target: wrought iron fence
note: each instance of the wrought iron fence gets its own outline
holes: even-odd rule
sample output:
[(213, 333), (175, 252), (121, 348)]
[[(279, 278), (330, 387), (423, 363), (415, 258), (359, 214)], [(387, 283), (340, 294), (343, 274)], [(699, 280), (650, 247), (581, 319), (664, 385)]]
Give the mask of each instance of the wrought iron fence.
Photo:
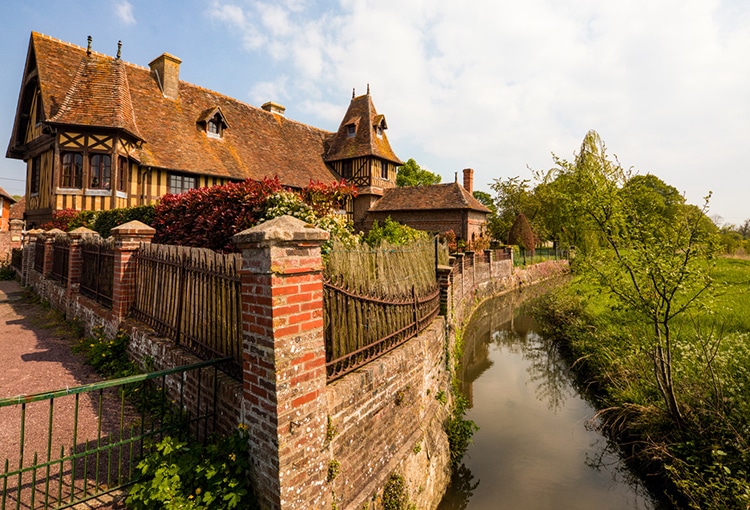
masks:
[(98, 237), (90, 237), (81, 242), (81, 255), (82, 259), (80, 283), (80, 293), (96, 301), (106, 307), (112, 307), (114, 275), (114, 244), (112, 239), (102, 239)]
[(39, 274), (43, 273), (44, 265), (45, 244), (45, 240), (43, 236), (38, 236), (35, 242), (34, 261), (34, 268)]
[[(141, 473), (136, 467), (139, 458), (150, 448), (150, 444), (168, 435), (205, 441), (216, 427), (217, 367), (229, 359), (218, 359), (152, 373), (133, 376), (44, 393), (0, 399), (0, 429), (6, 438), (0, 446), (4, 461), (0, 468), (0, 508), (66, 508), (121, 489), (137, 481)], [(204, 385), (204, 380), (213, 382), (213, 387)]]
[(411, 299), (386, 299), (362, 295), (351, 292), (330, 282), (325, 282), (324, 287), (325, 313), (326, 363), (327, 377), (329, 381), (336, 379), (354, 370), (397, 347), (420, 333), (437, 316), (440, 304), (438, 287), (424, 296), (418, 296), (414, 292)]
[(68, 237), (63, 235), (59, 235), (55, 237), (52, 247), (52, 269), (50, 275), (51, 278), (65, 285), (67, 285), (69, 277), (69, 267), (70, 245), (70, 241)]
[(228, 371), (235, 379), (241, 378), (242, 356), (241, 289), (239, 271), (241, 264), (241, 254), (221, 254), (205, 249), (153, 244), (143, 244), (136, 255), (137, 267), (135, 302), (131, 310), (131, 315), (163, 335), (205, 359), (221, 356), (231, 356), (234, 360)]
[(22, 271), (23, 265), (23, 248), (14, 248), (11, 252), (11, 263), (12, 267), (13, 267), (19, 271)]

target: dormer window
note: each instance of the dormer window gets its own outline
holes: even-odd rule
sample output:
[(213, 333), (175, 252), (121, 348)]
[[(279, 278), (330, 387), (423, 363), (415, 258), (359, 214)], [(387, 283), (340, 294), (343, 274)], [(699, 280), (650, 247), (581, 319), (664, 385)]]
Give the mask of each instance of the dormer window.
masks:
[(346, 126), (347, 132), (347, 137), (352, 138), (350, 137), (354, 137), (356, 133), (356, 129), (354, 124), (350, 124)]
[(205, 130), (207, 137), (219, 139), (223, 137), (224, 132), (229, 126), (220, 108), (219, 107), (215, 107), (204, 110), (197, 122), (200, 129)]
[(222, 134), (222, 122), (219, 114), (217, 114), (207, 122), (207, 133), (209, 137), (217, 138), (221, 138)]
[(383, 134), (383, 130), (382, 126), (378, 125), (376, 128), (376, 134), (378, 137), (382, 137)]

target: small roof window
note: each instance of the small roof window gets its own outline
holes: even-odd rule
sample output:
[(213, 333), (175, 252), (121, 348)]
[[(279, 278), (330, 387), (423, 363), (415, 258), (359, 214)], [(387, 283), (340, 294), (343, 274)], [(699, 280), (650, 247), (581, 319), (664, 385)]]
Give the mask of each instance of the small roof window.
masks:
[(229, 126), (224, 115), (219, 107), (214, 107), (203, 111), (197, 122), (197, 123), (206, 133), (208, 137), (215, 138), (221, 138), (224, 132)]

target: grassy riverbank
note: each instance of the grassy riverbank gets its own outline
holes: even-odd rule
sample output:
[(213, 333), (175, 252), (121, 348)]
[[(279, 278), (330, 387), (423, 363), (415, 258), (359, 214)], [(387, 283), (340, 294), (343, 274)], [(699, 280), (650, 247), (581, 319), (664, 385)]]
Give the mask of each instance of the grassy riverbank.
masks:
[(576, 277), (567, 288), (549, 295), (538, 308), (543, 328), (562, 344), (582, 382), (596, 394), (601, 426), (620, 441), (633, 464), (680, 508), (711, 509), (750, 508), (750, 309), (750, 260), (719, 259), (712, 275), (714, 282), (710, 296), (702, 300), (702, 304), (675, 320), (672, 332), (674, 336), (673, 371), (676, 393), (684, 416), (678, 423), (666, 409), (654, 375), (652, 330), (626, 313), (597, 288)]

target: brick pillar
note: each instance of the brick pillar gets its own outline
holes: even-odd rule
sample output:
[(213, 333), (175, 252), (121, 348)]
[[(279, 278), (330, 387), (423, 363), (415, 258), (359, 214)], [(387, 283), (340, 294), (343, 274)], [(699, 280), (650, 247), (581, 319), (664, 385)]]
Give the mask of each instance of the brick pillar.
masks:
[(68, 285), (67, 290), (68, 298), (79, 291), (82, 269), (82, 241), (87, 236), (98, 235), (95, 231), (84, 227), (80, 227), (68, 233), (70, 240), (68, 267)]
[[(44, 243), (43, 264), (42, 276), (48, 277), (52, 271), (53, 265), (53, 259), (54, 255), (53, 250), (53, 246), (57, 235), (65, 234), (64, 231), (55, 228), (48, 231), (44, 234)], [(37, 253), (36, 256), (41, 255)]]
[(440, 315), (448, 317), (452, 305), (450, 297), (451, 297), (451, 279), (453, 268), (451, 265), (437, 265), (437, 278), (440, 289)]
[(112, 229), (111, 234), (114, 239), (114, 272), (112, 306), (112, 312), (114, 317), (119, 320), (124, 320), (135, 297), (135, 266), (134, 255), (141, 243), (150, 243), (155, 233), (155, 229), (137, 220), (133, 220)]
[(10, 234), (10, 249), (18, 249), (22, 247), (22, 236), (23, 232), (24, 224), (23, 220), (17, 219), (11, 219), (9, 228)]
[(287, 510), (298, 509), (331, 508), (330, 493), (325, 487), (328, 457), (323, 453), (326, 434), (326, 412), (325, 389), (326, 385), (321, 244), (329, 237), (328, 233), (289, 216), (282, 216), (237, 234), (234, 238), (235, 245), (242, 250), (243, 389), (244, 422), (249, 426), (249, 443), (253, 466), (253, 483), (262, 509)]

